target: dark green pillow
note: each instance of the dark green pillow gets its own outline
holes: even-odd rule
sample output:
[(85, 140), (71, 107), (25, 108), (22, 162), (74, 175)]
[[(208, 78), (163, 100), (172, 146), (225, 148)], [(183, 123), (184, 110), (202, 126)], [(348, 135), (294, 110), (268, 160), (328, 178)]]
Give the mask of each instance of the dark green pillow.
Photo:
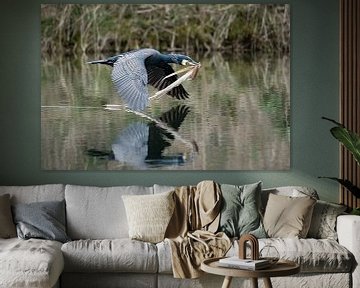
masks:
[(259, 209), (260, 211), (261, 182), (242, 186), (223, 184), (221, 186), (222, 197), (223, 197), (221, 213), (220, 218), (219, 231), (225, 232), (230, 237), (239, 237), (244, 234), (252, 234), (258, 238), (266, 238), (266, 233), (263, 227)]
[(59, 241), (64, 243), (71, 240), (66, 234), (65, 221), (65, 201), (48, 201), (44, 202), (37, 202), (26, 204), (15, 204), (13, 207), (13, 215), (17, 230), (18, 237), (24, 239), (36, 238)]

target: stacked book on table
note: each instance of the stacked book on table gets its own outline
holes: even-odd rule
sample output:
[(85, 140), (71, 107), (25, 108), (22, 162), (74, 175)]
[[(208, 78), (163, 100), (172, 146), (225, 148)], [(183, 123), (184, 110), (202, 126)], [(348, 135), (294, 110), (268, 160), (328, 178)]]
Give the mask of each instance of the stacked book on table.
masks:
[(231, 268), (243, 269), (250, 270), (256, 270), (263, 269), (267, 268), (271, 266), (271, 262), (269, 260), (265, 259), (254, 260), (248, 259), (241, 259), (237, 256), (232, 256), (234, 257), (223, 258), (219, 260), (219, 266)]

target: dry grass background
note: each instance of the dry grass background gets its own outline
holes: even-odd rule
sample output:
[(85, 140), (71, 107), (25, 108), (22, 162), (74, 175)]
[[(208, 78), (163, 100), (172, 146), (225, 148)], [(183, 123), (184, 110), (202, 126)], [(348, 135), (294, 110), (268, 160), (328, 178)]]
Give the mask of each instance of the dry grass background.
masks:
[(255, 52), (259, 51), (268, 53), (289, 52), (290, 46), (290, 5), (258, 4), (115, 4), (43, 4), (41, 8), (41, 23), (42, 35), (41, 48), (44, 53), (76, 54), (81, 53), (105, 53), (125, 51), (145, 47), (152, 47), (164, 51), (188, 51), (205, 52), (216, 51), (241, 52), (248, 51)]

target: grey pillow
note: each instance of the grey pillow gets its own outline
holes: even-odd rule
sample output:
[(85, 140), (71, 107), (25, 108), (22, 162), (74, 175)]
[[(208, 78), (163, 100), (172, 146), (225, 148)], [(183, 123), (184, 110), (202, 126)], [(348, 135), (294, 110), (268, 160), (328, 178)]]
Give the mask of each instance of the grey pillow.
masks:
[(318, 200), (314, 207), (310, 228), (308, 234), (308, 238), (323, 239), (328, 239), (337, 240), (336, 221), (337, 217), (345, 212), (347, 208), (346, 206), (333, 203), (326, 202), (324, 201)]
[(13, 222), (13, 218), (11, 213), (11, 209), (10, 198), (9, 194), (5, 194), (1, 196), (0, 197), (0, 238), (11, 238), (16, 237), (16, 231), (15, 226)]
[(257, 183), (240, 186), (224, 184), (221, 185), (222, 198), (222, 207), (220, 217), (219, 231), (225, 232), (230, 237), (240, 237), (241, 235), (250, 233), (259, 238), (265, 238), (266, 234), (262, 224), (262, 220), (260, 214), (261, 181)]
[(71, 240), (66, 234), (65, 221), (65, 201), (49, 201), (45, 202), (37, 202), (26, 204), (15, 204), (13, 207), (13, 214), (17, 229), (18, 237), (24, 239), (36, 238), (59, 241), (64, 243)]

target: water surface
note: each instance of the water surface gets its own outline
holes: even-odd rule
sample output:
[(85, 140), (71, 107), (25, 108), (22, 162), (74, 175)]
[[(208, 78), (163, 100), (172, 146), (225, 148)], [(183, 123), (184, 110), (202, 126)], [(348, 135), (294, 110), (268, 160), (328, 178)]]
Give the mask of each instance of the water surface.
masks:
[[(258, 56), (251, 57), (231, 56), (227, 58), (219, 54), (199, 58), (202, 65), (196, 80), (183, 82), (184, 87), (190, 93), (190, 98), (185, 100), (175, 100), (167, 95), (151, 101), (151, 105), (144, 112), (149, 118), (126, 111), (122, 106), (116, 110), (105, 110), (103, 104), (123, 104), (113, 87), (111, 80), (111, 67), (103, 65), (90, 65), (85, 62), (95, 59), (89, 56), (76, 58), (42, 58), (41, 77), (41, 128), (42, 168), (49, 170), (141, 170), (145, 169), (164, 170), (284, 170), (290, 168), (290, 73), (288, 57)], [(156, 91), (150, 87), (151, 95)]]

